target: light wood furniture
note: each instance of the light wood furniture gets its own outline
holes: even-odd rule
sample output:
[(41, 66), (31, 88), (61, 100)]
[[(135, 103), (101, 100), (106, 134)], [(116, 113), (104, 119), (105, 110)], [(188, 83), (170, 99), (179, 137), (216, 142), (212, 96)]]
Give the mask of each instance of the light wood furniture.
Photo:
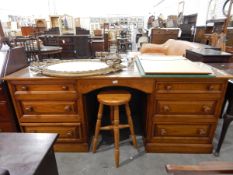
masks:
[[(98, 139), (98, 137), (100, 130), (113, 130), (114, 132), (115, 155), (115, 163), (116, 167), (119, 167), (119, 153), (120, 155), (119, 146), (119, 140), (120, 138), (119, 133), (119, 129), (128, 128), (130, 128), (130, 131), (132, 139), (133, 144), (136, 148), (137, 146), (136, 137), (134, 133), (133, 120), (132, 122), (131, 112), (129, 106), (129, 102), (131, 98), (131, 94), (129, 92), (125, 91), (119, 91), (114, 90), (116, 91), (104, 91), (98, 94), (97, 98), (99, 102), (99, 107), (98, 116), (96, 124), (95, 134), (93, 140), (93, 153), (95, 153)], [(101, 128), (101, 123), (103, 112), (104, 105), (110, 106), (110, 115), (112, 124), (108, 126), (102, 126)], [(119, 124), (119, 106), (124, 104), (128, 121), (128, 124)]]
[(233, 163), (231, 162), (212, 161), (208, 162), (203, 162), (199, 164), (195, 165), (177, 165), (169, 164), (165, 166), (166, 170), (169, 174), (178, 175), (196, 175), (215, 174), (232, 174), (233, 172)]
[[(217, 123), (221, 112), (228, 80), (233, 78), (233, 76), (210, 67), (216, 77), (205, 78), (196, 76), (190, 77), (181, 76), (177, 77), (170, 75), (166, 77), (162, 76), (148, 77), (141, 77), (136, 65), (132, 65), (122, 71), (107, 75), (86, 77), (60, 78), (43, 76), (34, 74), (27, 68), (23, 69), (5, 77), (8, 85), (22, 132), (55, 132), (59, 133), (59, 137), (55, 145), (55, 150), (62, 151), (88, 151), (90, 131), (92, 127), (88, 121), (88, 111), (93, 110), (93, 106), (87, 104), (86, 96), (97, 90), (107, 87), (126, 87), (131, 88), (143, 94), (144, 100), (140, 99), (140, 105), (135, 106), (143, 111), (141, 118), (142, 120), (144, 143), (147, 152), (200, 153), (211, 153), (213, 148), (212, 143)], [(196, 63), (201, 67), (205, 67), (205, 63)], [(88, 106), (92, 106), (91, 110), (87, 110)]]

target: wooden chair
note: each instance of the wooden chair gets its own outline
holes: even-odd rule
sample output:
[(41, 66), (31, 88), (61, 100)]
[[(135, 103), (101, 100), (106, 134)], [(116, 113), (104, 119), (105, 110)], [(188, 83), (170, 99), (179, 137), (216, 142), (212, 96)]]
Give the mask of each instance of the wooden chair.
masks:
[(224, 140), (226, 134), (229, 126), (230, 124), (233, 120), (233, 80), (229, 80), (228, 82), (228, 86), (227, 91), (225, 97), (225, 105), (228, 105), (225, 113), (223, 115), (224, 110), (222, 110), (222, 117), (223, 121), (222, 128), (220, 134), (220, 135), (217, 146), (214, 153), (215, 156), (219, 156), (220, 150)]
[[(131, 94), (129, 92), (125, 91), (119, 91), (114, 90), (116, 91), (104, 91), (98, 94), (97, 98), (99, 102), (99, 108), (96, 125), (95, 134), (93, 140), (93, 153), (95, 153), (97, 144), (98, 137), (100, 130), (112, 130), (114, 131), (114, 135), (115, 155), (115, 163), (116, 167), (119, 167), (119, 129), (128, 128), (130, 128), (131, 135), (134, 147), (137, 148), (136, 135), (135, 137), (133, 123), (131, 116), (131, 112), (129, 106), (129, 102), (131, 98)], [(101, 127), (101, 123), (104, 105), (106, 105), (110, 106), (110, 116), (112, 123), (111, 125)], [(127, 113), (128, 124), (119, 124), (119, 106), (121, 105), (125, 105), (126, 115)]]
[(40, 46), (38, 41), (37, 38), (31, 37), (19, 37), (21, 38), (16, 38), (14, 41), (15, 46), (19, 46), (24, 47), (26, 53), (26, 57), (27, 57), (29, 63), (35, 61), (39, 61), (40, 59)]
[(15, 45), (17, 46), (21, 46), (25, 48), (26, 53), (28, 60), (28, 62), (37, 61), (42, 61), (43, 59), (47, 59), (51, 57), (56, 58), (61, 58), (62, 48), (63, 47), (55, 46), (43, 46), (41, 42), (38, 38), (39, 37), (21, 37), (15, 39)]
[(182, 165), (168, 164), (165, 166), (166, 170), (169, 174), (178, 175), (195, 175), (216, 174), (233, 174), (233, 163), (231, 162), (225, 162), (215, 161), (211, 162), (211, 161), (209, 162), (205, 162), (195, 165)]

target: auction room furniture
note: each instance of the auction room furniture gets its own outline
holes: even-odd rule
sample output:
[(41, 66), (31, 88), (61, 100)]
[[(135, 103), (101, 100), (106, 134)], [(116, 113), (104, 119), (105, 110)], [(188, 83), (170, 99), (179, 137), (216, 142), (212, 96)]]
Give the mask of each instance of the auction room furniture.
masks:
[(156, 29), (151, 29), (151, 43), (157, 44), (161, 44), (165, 42), (170, 39), (177, 39), (178, 37), (179, 29), (177, 28), (154, 28)]
[(165, 166), (166, 170), (169, 174), (178, 175), (195, 175), (218, 174), (232, 174), (233, 172), (233, 163), (231, 162), (212, 161), (208, 161), (210, 162), (202, 162), (198, 164), (194, 165), (184, 165), (168, 164)]
[[(1, 79), (0, 82), (0, 132), (15, 132), (19, 130), (17, 126), (17, 120), (16, 116), (9, 92), (6, 81), (5, 81)], [(11, 48), (3, 49), (5, 48), (0, 49), (0, 78), (1, 78), (24, 67), (28, 65), (27, 59), (25, 55), (24, 48), (20, 47), (16, 48)]]
[(180, 39), (183, 40), (189, 41), (193, 41), (195, 27), (196, 27), (197, 14), (192, 14), (190, 15), (186, 15), (183, 17), (183, 21), (182, 24), (179, 25), (179, 29), (180, 28), (182, 32), (181, 33)]
[[(100, 130), (112, 130), (114, 131), (114, 135), (115, 155), (115, 163), (116, 167), (119, 167), (119, 157), (120, 153), (119, 148), (119, 144), (120, 136), (119, 129), (128, 128), (130, 128), (131, 135), (133, 144), (136, 149), (137, 146), (136, 137), (134, 133), (133, 121), (132, 120), (131, 113), (129, 105), (129, 102), (131, 98), (131, 94), (129, 92), (116, 90), (115, 91), (111, 90), (113, 91), (104, 91), (98, 94), (97, 98), (99, 102), (99, 108), (97, 120), (96, 125), (95, 134), (93, 140), (93, 153), (97, 152), (96, 151), (97, 143)], [(110, 116), (112, 124), (107, 126), (101, 126), (101, 124), (103, 113), (104, 106), (110, 106)], [(126, 114), (128, 120), (128, 124), (120, 124), (119, 109), (120, 105), (124, 105), (125, 106)]]
[(43, 35), (39, 37), (42, 40), (44, 45), (47, 46), (58, 46), (62, 47), (62, 50), (61, 55), (62, 59), (82, 58), (89, 58), (91, 55), (91, 53), (89, 41), (89, 36), (91, 35)]
[(231, 60), (232, 54), (225, 52), (213, 49), (187, 49), (186, 52), (186, 58), (187, 58), (193, 61), (199, 61), (207, 63), (216, 62), (231, 62)]
[(54, 58), (60, 58), (61, 60), (62, 47), (56, 46), (41, 46), (39, 52), (39, 56), (41, 60), (45, 59)]
[[(196, 75), (190, 77), (184, 76), (162, 75), (143, 77), (138, 70), (136, 65), (132, 65), (122, 71), (100, 76), (60, 78), (37, 75), (27, 68), (18, 71), (3, 78), (8, 82), (9, 88), (22, 132), (52, 132), (59, 133), (58, 139), (55, 145), (55, 149), (61, 151), (88, 151), (89, 145), (90, 130), (94, 128), (89, 123), (88, 112), (93, 111), (95, 106), (88, 105), (86, 97), (97, 90), (108, 87), (110, 88), (125, 87), (135, 90), (144, 96), (144, 100), (140, 99), (140, 105), (134, 107), (142, 109), (143, 115), (139, 118), (142, 120), (144, 143), (147, 152), (206, 153), (211, 153), (213, 149), (212, 143), (217, 123), (220, 116), (228, 81), (233, 76), (211, 67), (209, 67), (213, 72), (214, 77), (200, 77)], [(203, 68), (204, 63), (197, 62), (196, 64)], [(90, 118), (94, 118), (91, 114)]]
[(37, 39), (38, 38), (32, 37), (16, 37), (18, 38), (14, 39), (14, 43), (15, 47), (20, 46), (20, 47), (24, 47), (28, 61), (28, 62), (39, 61), (40, 57), (39, 55), (40, 45)]
[(0, 164), (1, 168), (5, 169), (9, 171), (10, 175), (58, 175), (57, 165), (53, 149), (53, 145), (56, 140), (58, 136), (57, 134), (39, 133), (0, 133), (1, 147), (1, 153)]
[(222, 126), (222, 130), (221, 130), (217, 146), (214, 153), (217, 157), (219, 155), (221, 147), (223, 142), (229, 126), (230, 124), (233, 120), (233, 81), (231, 80), (229, 80), (228, 86), (225, 98), (225, 106), (227, 103), (227, 107), (226, 112), (224, 111), (222, 111), (226, 113), (222, 115), (223, 122)]

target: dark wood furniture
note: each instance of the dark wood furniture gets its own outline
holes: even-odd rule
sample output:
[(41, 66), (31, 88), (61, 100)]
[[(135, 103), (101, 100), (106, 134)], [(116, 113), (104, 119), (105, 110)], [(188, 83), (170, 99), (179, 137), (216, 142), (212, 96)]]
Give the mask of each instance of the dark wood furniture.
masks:
[[(9, 87), (22, 132), (55, 132), (59, 133), (59, 137), (55, 145), (55, 149), (59, 151), (88, 151), (89, 143), (90, 131), (93, 127), (89, 123), (88, 113), (92, 112), (92, 118), (98, 114), (94, 112), (95, 105), (91, 105), (95, 100), (88, 101), (86, 97), (97, 90), (108, 87), (110, 88), (125, 87), (135, 90), (141, 93), (143, 97), (135, 108), (141, 108), (142, 114), (140, 117), (143, 128), (144, 143), (147, 152), (165, 152), (188, 153), (211, 153), (213, 148), (212, 142), (218, 120), (220, 116), (228, 81), (233, 76), (211, 67), (209, 67), (213, 72), (216, 77), (205, 78), (196, 76), (190, 77), (181, 76), (177, 77), (170, 75), (166, 77), (159, 75), (155, 77), (142, 77), (135, 64), (119, 72), (102, 76), (82, 77), (64, 78), (48, 77), (34, 74), (27, 68), (23, 69), (5, 77)], [(195, 63), (201, 67), (206, 66), (204, 63)], [(138, 92), (133, 98), (138, 97)], [(89, 106), (92, 110), (87, 110)]]
[(152, 28), (150, 39), (151, 41), (149, 42), (157, 44), (161, 44), (165, 43), (168, 39), (176, 39), (178, 38), (178, 34), (179, 30), (178, 28), (171, 29), (173, 28), (164, 28), (158, 29), (160, 28), (154, 28), (153, 30)]
[(28, 65), (26, 57), (23, 48), (9, 48), (4, 50), (4, 49), (0, 50), (0, 132), (14, 132), (18, 131), (17, 123), (18, 123), (12, 103), (9, 91), (6, 82), (1, 78)]
[[(137, 148), (137, 144), (136, 137), (134, 133), (133, 121), (132, 120), (131, 113), (129, 105), (129, 102), (131, 98), (131, 94), (130, 93), (126, 91), (113, 90), (111, 91), (104, 91), (98, 94), (97, 98), (99, 102), (99, 107), (97, 120), (96, 125), (95, 134), (93, 140), (93, 153), (97, 152), (96, 151), (97, 143), (100, 130), (112, 130), (114, 131), (114, 135), (115, 155), (115, 166), (119, 168), (119, 157), (120, 153), (119, 148), (119, 144), (120, 136), (119, 129), (128, 128), (130, 128), (130, 131), (134, 147)], [(107, 126), (101, 126), (103, 111), (105, 105), (110, 106), (110, 116), (112, 124)], [(119, 113), (119, 109), (120, 105), (124, 105), (125, 106), (126, 114), (128, 120), (128, 124), (120, 124)]]
[(55, 46), (44, 46), (40, 47), (40, 48), (38, 52), (40, 59), (41, 60), (51, 58), (61, 58), (62, 48), (63, 47)]
[(212, 161), (214, 162), (209, 161), (211, 162), (203, 162), (199, 164), (195, 165), (182, 165), (168, 164), (165, 166), (166, 170), (169, 174), (178, 175), (197, 175), (216, 174), (232, 174), (233, 172), (233, 163), (231, 162), (230, 162)]
[(179, 25), (179, 29), (180, 28), (182, 32), (180, 38), (178, 39), (189, 41), (193, 41), (195, 26), (196, 26), (197, 14), (190, 14), (192, 15), (187, 15), (183, 17), (183, 23)]
[(57, 134), (33, 133), (0, 133), (1, 147), (1, 153), (0, 166), (5, 169), (9, 171), (10, 175), (58, 175), (57, 165), (53, 149), (53, 145), (58, 135)]
[(213, 49), (190, 49), (186, 50), (186, 57), (191, 60), (194, 61), (200, 61), (206, 63), (224, 62), (231, 62), (231, 60), (232, 54), (225, 52)]
[(227, 107), (226, 112), (222, 114), (222, 116), (223, 122), (222, 127), (219, 138), (217, 146), (214, 153), (215, 156), (219, 156), (220, 151), (226, 134), (229, 126), (230, 124), (233, 120), (233, 81), (229, 79), (227, 91), (226, 93), (224, 106), (227, 105)]
[(91, 54), (94, 58), (96, 52), (101, 52), (105, 51), (104, 39), (96, 40), (98, 39), (92, 39), (90, 43), (91, 47)]
[(44, 42), (42, 43), (46, 46), (58, 46), (62, 47), (61, 57), (64, 59), (81, 58), (89, 58), (91, 55), (91, 53), (89, 41), (89, 35), (45, 35), (38, 37)]

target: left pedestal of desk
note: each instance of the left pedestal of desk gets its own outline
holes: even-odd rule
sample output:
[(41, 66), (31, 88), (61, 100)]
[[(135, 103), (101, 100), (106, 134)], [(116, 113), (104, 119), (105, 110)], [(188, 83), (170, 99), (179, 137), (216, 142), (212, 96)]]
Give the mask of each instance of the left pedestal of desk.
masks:
[(1, 139), (0, 145), (1, 149), (0, 154), (0, 168), (4, 169), (9, 171), (10, 175), (35, 175), (33, 174), (40, 175), (58, 175), (58, 171), (55, 157), (53, 149), (53, 145), (56, 140), (58, 136), (57, 134), (37, 133), (0, 133), (0, 141)]

